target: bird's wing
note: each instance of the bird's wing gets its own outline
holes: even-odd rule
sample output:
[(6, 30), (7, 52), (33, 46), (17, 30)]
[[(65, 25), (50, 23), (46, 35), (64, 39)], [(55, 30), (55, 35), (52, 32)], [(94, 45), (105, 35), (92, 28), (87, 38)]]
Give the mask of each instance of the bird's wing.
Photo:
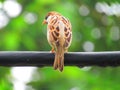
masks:
[(70, 46), (72, 39), (72, 29), (70, 21), (64, 17), (62, 17), (62, 20), (65, 25), (64, 29), (65, 35), (65, 40), (64, 47), (67, 48)]

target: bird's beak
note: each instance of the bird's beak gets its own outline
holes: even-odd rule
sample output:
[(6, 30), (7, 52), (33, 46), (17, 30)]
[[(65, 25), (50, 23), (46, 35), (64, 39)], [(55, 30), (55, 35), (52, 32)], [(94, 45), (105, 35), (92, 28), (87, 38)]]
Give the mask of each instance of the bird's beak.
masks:
[(41, 23), (43, 24), (47, 24), (47, 21), (45, 20)]

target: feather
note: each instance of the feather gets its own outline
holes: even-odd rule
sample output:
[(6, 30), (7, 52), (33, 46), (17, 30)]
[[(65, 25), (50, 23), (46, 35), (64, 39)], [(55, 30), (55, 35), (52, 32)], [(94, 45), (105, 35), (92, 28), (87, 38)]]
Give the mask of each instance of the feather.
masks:
[(63, 71), (64, 63), (64, 48), (59, 46), (59, 47), (56, 48), (55, 58), (54, 62), (54, 66), (53, 64), (55, 71), (57, 68), (61, 71)]

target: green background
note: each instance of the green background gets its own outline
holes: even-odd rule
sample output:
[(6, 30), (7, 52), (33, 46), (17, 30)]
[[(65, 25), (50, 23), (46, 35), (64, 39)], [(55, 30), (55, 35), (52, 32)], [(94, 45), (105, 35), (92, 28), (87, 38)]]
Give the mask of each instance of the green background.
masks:
[[(69, 51), (74, 52), (97, 51), (119, 51), (120, 49), (120, 14), (115, 12), (120, 12), (118, 11), (120, 10), (117, 11), (118, 7), (113, 7), (113, 5), (117, 5), (116, 6), (120, 4), (120, 0), (19, 0), (15, 1), (18, 3), (22, 6), (22, 10), (19, 15), (15, 17), (11, 17), (5, 12), (4, 12), (7, 17), (9, 18), (9, 21), (7, 25), (1, 28), (0, 29), (0, 50), (3, 51), (49, 51), (51, 48), (47, 41), (46, 34), (46, 26), (41, 24), (46, 14), (50, 11), (56, 11), (60, 13), (66, 17), (69, 18), (72, 24), (73, 38), (73, 39), (70, 49), (69, 47)], [(67, 67), (65, 67), (63, 72), (62, 73), (58, 71), (54, 71), (52, 67), (48, 67), (38, 68), (36, 73), (33, 74), (33, 80), (32, 80), (27, 84), (36, 90), (119, 90), (120, 88), (120, 68), (118, 67), (107, 67), (103, 68), (99, 67), (88, 67), (82, 68), (71, 66)], [(10, 77), (12, 77), (10, 72), (10, 68), (2, 67), (0, 67), (0, 90), (13, 90), (13, 85), (10, 79)], [(103, 12), (99, 12), (97, 9), (97, 5), (101, 3), (101, 4), (107, 7), (102, 8)], [(40, 76), (40, 79), (34, 80), (34, 78), (36, 74)], [(7, 0), (0, 0), (0, 3), (3, 3)], [(0, 9), (0, 12), (5, 11), (4, 9)], [(107, 11), (107, 10), (112, 12), (112, 14), (108, 12)], [(34, 22), (31, 21), (33, 20)]]

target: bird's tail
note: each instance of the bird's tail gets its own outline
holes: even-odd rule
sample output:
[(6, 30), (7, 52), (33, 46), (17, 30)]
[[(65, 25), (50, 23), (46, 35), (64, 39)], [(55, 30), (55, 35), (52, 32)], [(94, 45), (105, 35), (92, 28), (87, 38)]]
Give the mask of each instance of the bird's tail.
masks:
[(64, 65), (64, 48), (59, 46), (58, 47), (56, 50), (54, 64), (54, 68), (55, 70), (58, 69), (61, 71), (63, 71)]

